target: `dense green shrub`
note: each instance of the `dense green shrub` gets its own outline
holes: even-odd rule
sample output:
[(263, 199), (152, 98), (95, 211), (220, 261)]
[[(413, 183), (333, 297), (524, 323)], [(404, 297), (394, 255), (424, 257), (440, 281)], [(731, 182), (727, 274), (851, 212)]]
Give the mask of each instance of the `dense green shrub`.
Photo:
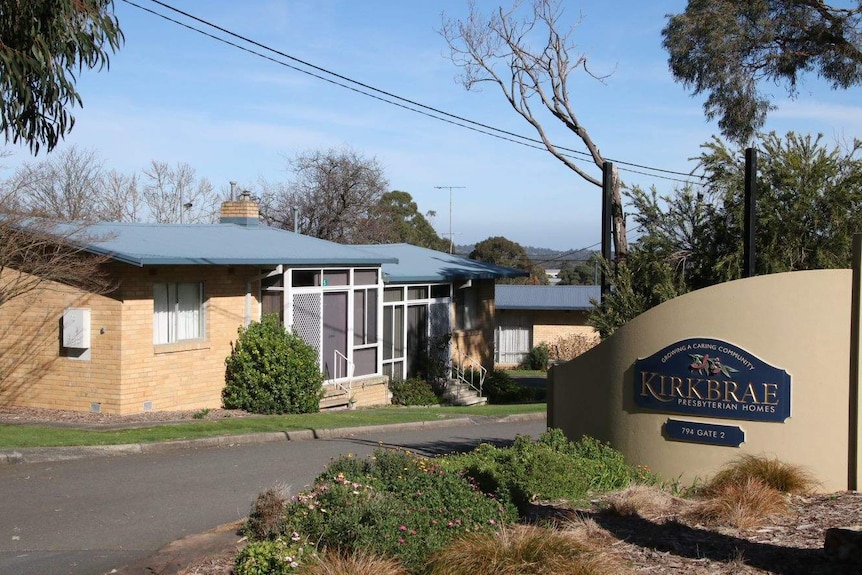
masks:
[(571, 442), (558, 430), (548, 430), (535, 443), (529, 437), (519, 436), (510, 448), (498, 448), (489, 444), (482, 444), (470, 453), (446, 458), (443, 463), (448, 470), (460, 470), (474, 481), (485, 492), (495, 494), (501, 501), (514, 503), (523, 512), (531, 501), (561, 499), (576, 501), (585, 499), (593, 492), (623, 488), (634, 482), (654, 482), (655, 478), (644, 469), (626, 464), (621, 453), (591, 438), (585, 437), (577, 442)]
[(456, 537), (468, 532), (492, 531), (515, 520), (517, 515), (514, 508), (485, 495), (460, 474), (447, 471), (436, 461), (414, 455), (408, 452), (378, 450), (372, 458), (360, 460), (347, 456), (336, 459), (316, 481), (313, 488), (295, 496), (285, 509), (281, 526), (281, 534), (297, 533), (311, 541), (317, 541), (319, 550), (339, 550), (345, 552), (362, 550), (397, 559), (410, 569), (417, 570), (423, 565), (430, 553), (443, 547)]
[(512, 377), (504, 371), (500, 370), (494, 370), (488, 374), (484, 381), (483, 388), (483, 394), (488, 397), (488, 402), (492, 404), (507, 404), (512, 403), (527, 402), (535, 399), (536, 395), (535, 390), (519, 386)]
[(526, 369), (547, 371), (549, 365), (550, 349), (547, 344), (543, 343), (532, 348), (522, 362), (522, 366)]
[(318, 363), (317, 352), (297, 336), (286, 331), (277, 315), (265, 315), (260, 323), (253, 322), (247, 328), (239, 327), (237, 341), (226, 361), (226, 385), (222, 393), (224, 407), (230, 409), (242, 409), (256, 413), (310, 413), (318, 411), (323, 379)]
[(421, 378), (411, 378), (404, 380), (396, 380), (390, 383), (389, 388), (392, 393), (392, 404), (397, 405), (409, 406), (430, 405), (436, 405), (440, 403), (440, 399), (436, 394), (432, 385), (427, 381)]

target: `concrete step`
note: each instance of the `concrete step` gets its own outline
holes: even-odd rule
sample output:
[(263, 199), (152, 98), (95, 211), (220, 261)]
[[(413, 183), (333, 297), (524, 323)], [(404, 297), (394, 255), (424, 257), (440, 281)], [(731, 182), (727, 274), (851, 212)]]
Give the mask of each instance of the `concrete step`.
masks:
[(470, 389), (461, 389), (459, 390), (447, 390), (442, 394), (445, 399), (451, 399), (475, 396), (479, 395), (477, 391)]
[(464, 397), (446, 401), (449, 405), (460, 406), (483, 405), (487, 404), (487, 397), (480, 397), (477, 395), (470, 397)]
[(479, 396), (478, 392), (467, 384), (457, 380), (450, 380), (447, 384), (446, 388), (443, 393), (443, 398), (447, 404), (463, 406), (472, 405), (487, 404), (487, 398)]
[(342, 389), (332, 386), (324, 386), (324, 397), (320, 400), (319, 409), (322, 410), (345, 408), (349, 406), (350, 400), (349, 393)]

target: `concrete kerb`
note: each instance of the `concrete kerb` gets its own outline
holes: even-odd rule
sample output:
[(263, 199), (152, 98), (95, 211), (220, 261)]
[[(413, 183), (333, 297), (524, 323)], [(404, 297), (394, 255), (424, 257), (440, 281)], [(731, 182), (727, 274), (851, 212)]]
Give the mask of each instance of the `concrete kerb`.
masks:
[(546, 417), (546, 413), (536, 413), (518, 414), (497, 418), (479, 416), (430, 421), (323, 429), (313, 429), (256, 433), (154, 443), (101, 446), (57, 447), (0, 450), (0, 464), (36, 463), (124, 455), (161, 453), (178, 450), (206, 447), (222, 447), (241, 444), (340, 438), (360, 434), (390, 431), (443, 428), (476, 424), (480, 421), (496, 421), (502, 423), (540, 420)]

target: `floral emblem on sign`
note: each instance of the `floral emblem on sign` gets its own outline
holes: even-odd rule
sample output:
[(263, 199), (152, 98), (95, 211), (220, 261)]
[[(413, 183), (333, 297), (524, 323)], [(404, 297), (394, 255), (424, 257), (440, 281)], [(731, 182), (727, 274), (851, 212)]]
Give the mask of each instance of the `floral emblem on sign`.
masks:
[(722, 363), (720, 357), (711, 358), (708, 354), (688, 354), (693, 361), (689, 366), (691, 370), (695, 371), (699, 374), (706, 375), (716, 375), (720, 373), (729, 378), (732, 373), (738, 372), (738, 370)]

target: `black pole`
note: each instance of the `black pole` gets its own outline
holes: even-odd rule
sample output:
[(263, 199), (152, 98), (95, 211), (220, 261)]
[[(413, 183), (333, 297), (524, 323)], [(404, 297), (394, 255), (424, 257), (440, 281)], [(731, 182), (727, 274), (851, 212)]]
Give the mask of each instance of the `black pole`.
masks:
[[(610, 262), (611, 256), (611, 233), (612, 219), (611, 200), (613, 180), (612, 174), (613, 170), (613, 163), (605, 161), (603, 165), (602, 195), (601, 236), (601, 249), (602, 257), (605, 262)], [(610, 289), (609, 280), (603, 266), (601, 278), (601, 294), (603, 299)]]
[(745, 152), (745, 182), (744, 215), (743, 260), (744, 264), (743, 277), (753, 277), (755, 273), (755, 266), (756, 246), (755, 242), (756, 230), (756, 205), (757, 197), (756, 190), (757, 156), (755, 148), (747, 148)]

